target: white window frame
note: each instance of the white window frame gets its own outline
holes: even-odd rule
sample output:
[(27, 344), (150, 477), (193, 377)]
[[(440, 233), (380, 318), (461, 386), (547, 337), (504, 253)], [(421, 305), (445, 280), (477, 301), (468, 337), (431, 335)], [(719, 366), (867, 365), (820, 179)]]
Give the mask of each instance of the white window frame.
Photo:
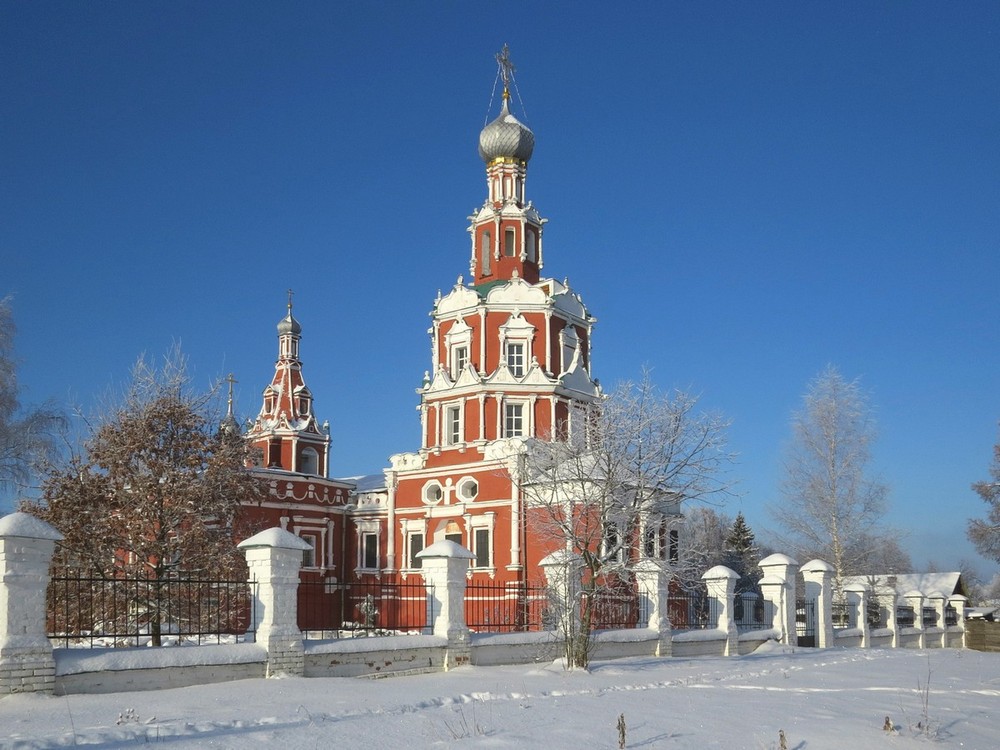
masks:
[[(366, 520), (356, 521), (357, 546), (356, 570), (368, 572), (379, 571), (379, 563), (381, 559), (381, 525), (378, 520)], [(366, 540), (374, 537), (375, 553), (375, 567), (366, 566), (367, 558), (367, 545)]]
[(464, 476), (456, 484), (456, 494), (459, 500), (466, 502), (474, 501), (478, 496), (481, 488), (479, 481), (475, 477), (469, 476)]
[[(526, 400), (512, 399), (506, 399), (503, 404), (503, 438), (525, 437), (530, 434), (530, 402)], [(519, 427), (517, 431), (512, 430), (512, 424), (515, 419), (519, 422)], [(516, 415), (511, 411), (516, 408), (518, 411)]]
[(520, 378), (524, 376), (527, 370), (527, 359), (529, 348), (527, 340), (520, 338), (506, 340), (504, 350), (505, 362), (510, 373), (515, 377)]
[(444, 487), (438, 480), (431, 480), (426, 482), (421, 491), (421, 496), (422, 502), (426, 505), (438, 505), (444, 500)]
[(307, 447), (302, 449), (299, 458), (298, 472), (304, 474), (319, 476), (319, 453), (314, 447)]
[(444, 418), (442, 428), (442, 441), (445, 445), (452, 446), (464, 444), (464, 402), (447, 403), (443, 410)]
[[(488, 512), (471, 516), (466, 516), (466, 526), (469, 536), (470, 549), (474, 556), (470, 563), (470, 570), (477, 572), (487, 572), (492, 576), (496, 571), (495, 526), (496, 513)], [(478, 540), (478, 532), (486, 532), (487, 538), (486, 565), (479, 565), (480, 560)]]

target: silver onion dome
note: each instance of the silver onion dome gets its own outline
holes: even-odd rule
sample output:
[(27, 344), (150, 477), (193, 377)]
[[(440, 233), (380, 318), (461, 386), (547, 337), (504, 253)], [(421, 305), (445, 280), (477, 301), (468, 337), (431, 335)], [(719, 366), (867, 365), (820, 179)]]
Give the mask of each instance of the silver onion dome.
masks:
[(289, 334), (297, 335), (301, 334), (302, 329), (300, 324), (292, 315), (290, 311), (277, 325), (278, 335)]
[(524, 162), (530, 160), (534, 146), (534, 136), (531, 130), (516, 119), (509, 111), (507, 99), (505, 96), (499, 117), (484, 127), (480, 134), (479, 143), (479, 155), (488, 164), (498, 158), (515, 158)]

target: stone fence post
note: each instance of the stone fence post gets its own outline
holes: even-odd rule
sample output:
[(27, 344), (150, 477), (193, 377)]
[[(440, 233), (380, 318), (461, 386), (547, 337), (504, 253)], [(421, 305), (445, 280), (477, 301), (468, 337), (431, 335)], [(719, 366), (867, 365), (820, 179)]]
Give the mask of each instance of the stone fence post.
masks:
[(916, 590), (912, 590), (903, 594), (903, 598), (907, 601), (907, 605), (911, 607), (913, 611), (913, 628), (918, 631), (918, 636), (915, 646), (921, 649), (925, 647), (925, 632), (923, 618), (923, 605), (924, 597), (922, 593)]
[(934, 609), (936, 617), (936, 631), (932, 637), (930, 634), (925, 634), (925, 647), (947, 647), (946, 606), (947, 601), (945, 595), (941, 592), (936, 590), (926, 595), (927, 601)]
[(952, 606), (956, 613), (956, 627), (961, 633), (960, 643), (958, 645), (959, 648), (966, 648), (966, 623), (964, 611), (968, 600), (964, 595), (954, 594), (948, 597), (948, 605)]
[(37, 692), (52, 693), (55, 685), (55, 665), (51, 643), (47, 637), (46, 620), (46, 596), (49, 579), (49, 567), (56, 543), (63, 536), (49, 524), (26, 513), (17, 512), (0, 518), (0, 695), (23, 692)]
[(634, 569), (640, 603), (640, 611), (648, 612), (647, 627), (659, 634), (655, 655), (660, 656), (672, 656), (672, 628), (668, 613), (669, 575), (662, 566), (651, 560), (645, 559), (637, 563)]
[(879, 599), (880, 607), (885, 607), (887, 611), (886, 626), (892, 632), (891, 647), (896, 648), (900, 646), (898, 619), (898, 593), (894, 588), (888, 587), (889, 589), (879, 594)]
[(804, 579), (805, 601), (813, 607), (806, 606), (806, 628), (814, 630), (817, 648), (830, 648), (833, 644), (832, 603), (833, 599), (833, 578), (835, 570), (831, 564), (819, 559), (814, 559), (802, 566), (801, 570)]
[(255, 642), (264, 646), (267, 652), (267, 677), (283, 674), (300, 676), (304, 674), (304, 648), (297, 615), (297, 592), (303, 551), (310, 549), (309, 544), (287, 530), (275, 527), (261, 532), (240, 543), (237, 548), (244, 550), (249, 570), (249, 580), (253, 588), (253, 609), (256, 626)]
[(860, 630), (861, 648), (869, 648), (871, 644), (870, 639), (870, 632), (867, 615), (867, 609), (869, 589), (868, 585), (863, 583), (853, 583), (843, 587), (850, 610), (850, 626)]
[(539, 564), (545, 575), (548, 594), (548, 603), (549, 611), (553, 616), (554, 623), (562, 636), (569, 636), (578, 631), (580, 619), (580, 595), (582, 579), (582, 560), (576, 555), (561, 549), (542, 559)]
[(798, 563), (789, 556), (776, 553), (765, 558), (759, 563), (764, 575), (759, 584), (765, 601), (770, 602), (774, 612), (773, 628), (780, 632), (779, 641), (787, 645), (795, 645), (797, 640), (795, 618), (796, 594), (796, 583), (793, 568), (798, 568)]
[(739, 575), (729, 568), (722, 565), (718, 565), (711, 568), (700, 577), (705, 581), (709, 598), (714, 599), (717, 603), (718, 618), (716, 628), (726, 633), (726, 643), (723, 656), (738, 656), (738, 633), (734, 616), (734, 600), (735, 582), (739, 579)]
[(434, 635), (448, 638), (444, 664), (446, 670), (471, 663), (471, 640), (465, 617), (465, 599), (467, 575), (470, 563), (474, 556), (469, 550), (450, 540), (442, 540), (425, 548), (416, 555), (422, 562), (421, 572), (428, 590), (431, 610), (428, 617)]

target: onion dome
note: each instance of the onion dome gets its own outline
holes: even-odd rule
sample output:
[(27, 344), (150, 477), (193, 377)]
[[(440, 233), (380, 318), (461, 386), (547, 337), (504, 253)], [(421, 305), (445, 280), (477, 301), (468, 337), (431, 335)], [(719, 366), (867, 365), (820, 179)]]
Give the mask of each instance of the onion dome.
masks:
[(287, 334), (300, 335), (302, 330), (301, 326), (297, 320), (292, 316), (290, 308), (288, 314), (277, 325), (278, 334), (281, 335)]
[(524, 162), (530, 160), (534, 146), (534, 136), (531, 130), (516, 119), (510, 112), (508, 106), (508, 98), (505, 93), (500, 115), (484, 127), (480, 134), (479, 143), (479, 155), (488, 164), (499, 158), (512, 158)]

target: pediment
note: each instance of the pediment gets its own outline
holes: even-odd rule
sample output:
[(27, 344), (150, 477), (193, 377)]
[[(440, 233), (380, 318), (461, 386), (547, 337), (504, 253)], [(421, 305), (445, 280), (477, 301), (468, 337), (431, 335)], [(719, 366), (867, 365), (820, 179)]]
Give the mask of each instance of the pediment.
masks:
[(443, 367), (439, 367), (435, 372), (433, 379), (425, 390), (425, 392), (430, 393), (449, 389), (453, 387), (454, 383), (448, 375)]
[(575, 318), (588, 321), (589, 317), (587, 310), (579, 296), (568, 290), (556, 294), (553, 298), (555, 309)]
[(474, 290), (459, 283), (446, 295), (439, 300), (434, 311), (437, 316), (441, 316), (462, 310), (466, 310), (478, 306), (481, 301), (479, 294)]
[(508, 283), (494, 287), (487, 293), (486, 300), (487, 304), (501, 304), (525, 306), (546, 306), (549, 302), (549, 297), (540, 287), (527, 283), (520, 277), (511, 279)]
[(454, 384), (455, 387), (460, 387), (478, 385), (481, 383), (481, 379), (473, 366), (469, 363), (462, 371)]

